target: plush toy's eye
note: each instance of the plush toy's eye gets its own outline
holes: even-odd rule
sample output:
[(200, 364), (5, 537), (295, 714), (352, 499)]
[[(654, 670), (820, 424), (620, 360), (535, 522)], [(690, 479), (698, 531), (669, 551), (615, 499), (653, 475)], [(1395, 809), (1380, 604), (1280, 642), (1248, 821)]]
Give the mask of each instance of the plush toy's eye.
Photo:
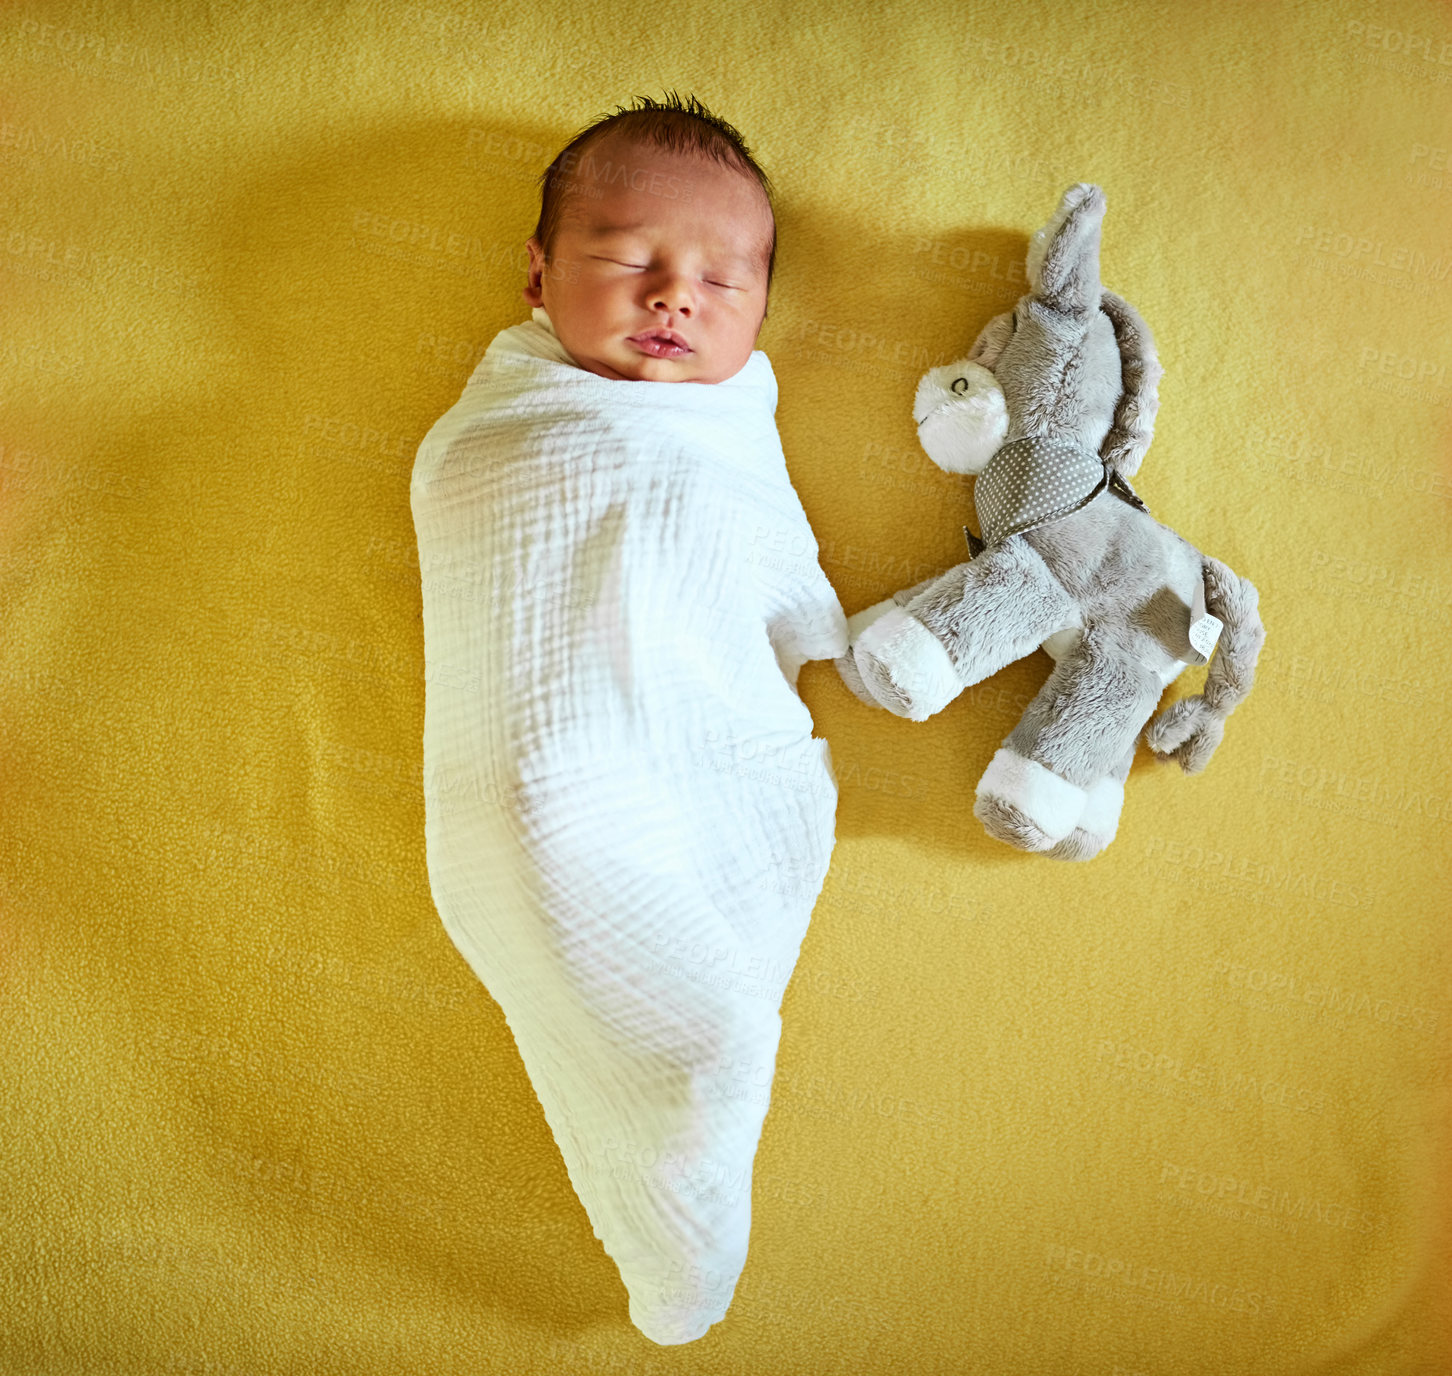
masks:
[(1018, 323), (1016, 308), (1012, 313), (1011, 321), (1011, 325), (1014, 330), (1017, 330)]
[(954, 393), (963, 394), (968, 388), (968, 379), (965, 377), (958, 377), (951, 383), (951, 389)]

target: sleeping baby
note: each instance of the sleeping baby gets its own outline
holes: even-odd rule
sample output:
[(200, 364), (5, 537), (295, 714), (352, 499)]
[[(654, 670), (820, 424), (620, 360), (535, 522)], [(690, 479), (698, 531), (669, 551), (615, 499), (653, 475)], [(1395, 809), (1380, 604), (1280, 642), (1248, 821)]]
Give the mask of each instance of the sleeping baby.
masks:
[(725, 1316), (747, 1255), (753, 1161), (768, 1105), (781, 1028), (779, 1007), (834, 849), (837, 791), (828, 748), (795, 688), (801, 663), (846, 653), (846, 623), (788, 472), (775, 422), (777, 383), (768, 357), (754, 347), (766, 314), (776, 244), (769, 183), (730, 124), (674, 97), (614, 114), (582, 131), (546, 171), (524, 296), (533, 318), (499, 332), (454, 405), (421, 442), (410, 489), (422, 571), (425, 666), (424, 776), (427, 864), (434, 901), (450, 937), (503, 1011), (580, 1201), (627, 1288), (631, 1322), (657, 1344), (692, 1342)]
[[(733, 378), (748, 362), (763, 323), (775, 255), (775, 225), (764, 176), (690, 149), (654, 146), (632, 131), (627, 117), (610, 121), (581, 147), (579, 138), (559, 156), (548, 174), (538, 227), (527, 245), (530, 261), (526, 303), (543, 309), (563, 348), (578, 367), (608, 379), (715, 384)], [(686, 123), (669, 123), (659, 116), (647, 127), (674, 131), (677, 144), (686, 139)], [(711, 147), (733, 148), (725, 133)]]

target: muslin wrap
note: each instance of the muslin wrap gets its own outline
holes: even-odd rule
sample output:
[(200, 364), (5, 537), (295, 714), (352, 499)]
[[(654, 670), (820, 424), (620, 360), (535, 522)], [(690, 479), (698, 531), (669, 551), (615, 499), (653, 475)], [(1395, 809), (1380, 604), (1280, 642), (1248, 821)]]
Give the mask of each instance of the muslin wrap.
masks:
[(573, 364), (541, 307), (531, 321), (503, 330), (419, 449), (410, 490), (422, 576), (425, 664), (424, 781), (428, 878), (443, 926), (504, 1013), (580, 1200), (627, 1287), (631, 1322), (658, 1344), (691, 1342), (725, 1316), (748, 1251), (752, 1166), (767, 1107), (781, 1029), (779, 1007), (834, 848), (837, 792), (829, 754), (795, 688), (801, 663), (846, 653), (846, 617), (818, 562), (817, 544), (789, 478), (775, 421), (777, 380), (763, 351), (722, 384), (607, 380)]

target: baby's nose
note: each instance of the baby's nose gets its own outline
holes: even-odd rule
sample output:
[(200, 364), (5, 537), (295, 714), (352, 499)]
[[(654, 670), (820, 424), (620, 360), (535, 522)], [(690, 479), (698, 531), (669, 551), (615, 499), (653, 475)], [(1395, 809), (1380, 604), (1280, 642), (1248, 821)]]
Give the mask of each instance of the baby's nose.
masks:
[(682, 277), (673, 277), (663, 283), (657, 283), (651, 295), (652, 307), (679, 311), (685, 314), (690, 314), (693, 304), (693, 296), (688, 282)]

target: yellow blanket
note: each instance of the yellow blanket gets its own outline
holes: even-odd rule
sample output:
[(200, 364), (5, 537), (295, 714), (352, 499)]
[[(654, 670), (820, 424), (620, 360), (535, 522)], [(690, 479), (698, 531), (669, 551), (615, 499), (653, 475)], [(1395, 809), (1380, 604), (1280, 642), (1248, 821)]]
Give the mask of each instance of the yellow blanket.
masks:
[[(0, 407), (0, 1297), (0, 1373), (851, 1372), (1391, 1374), (1445, 1371), (1452, 1340), (1447, 625), (1452, 599), (1452, 12), (1432, 0), (1343, 3), (740, 5), (566, 0), (547, 14), (457, 2), (134, 7), (30, 0), (0, 18), (4, 387)], [(972, 785), (1050, 667), (1038, 652), (917, 725), (862, 706), (824, 662), (805, 666), (800, 686), (839, 776), (838, 847), (784, 1004), (779, 1068), (757, 1158), (750, 1255), (729, 1316), (697, 1344), (660, 1350), (630, 1326), (618, 1273), (591, 1233), (501, 1013), (455, 950), (432, 905), (423, 850), (421, 581), (408, 501), (414, 451), (498, 330), (519, 321), (537, 174), (579, 126), (626, 100), (678, 88), (739, 126), (780, 190), (778, 272), (766, 330), (788, 467), (849, 614), (962, 559), (972, 493), (916, 447), (913, 388), (1018, 297), (1027, 238), (1073, 180), (1105, 187), (1104, 281), (1143, 311), (1166, 367), (1155, 439), (1135, 485), (1157, 517), (1256, 583), (1269, 636), (1255, 688), (1203, 776), (1136, 761), (1116, 843), (1089, 865), (1062, 865), (990, 842), (971, 816)]]

